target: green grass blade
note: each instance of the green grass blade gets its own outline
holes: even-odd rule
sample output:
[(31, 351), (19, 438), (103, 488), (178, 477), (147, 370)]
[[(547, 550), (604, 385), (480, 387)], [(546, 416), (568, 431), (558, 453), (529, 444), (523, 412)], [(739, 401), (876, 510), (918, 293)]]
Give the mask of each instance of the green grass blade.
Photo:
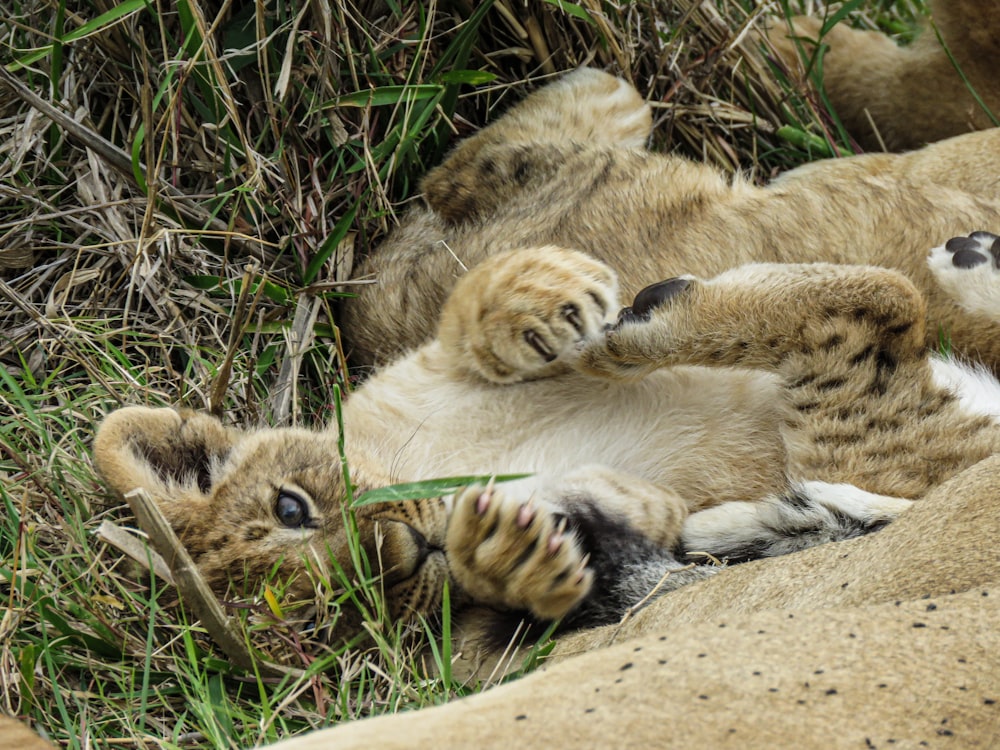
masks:
[(402, 483), (367, 491), (357, 498), (353, 504), (355, 508), (378, 503), (437, 497), (453, 493), (463, 487), (475, 484), (484, 484), (492, 481), (497, 483), (517, 480), (531, 476), (531, 474), (510, 474), (506, 475), (479, 475), (461, 476), (416, 482)]
[(25, 56), (7, 65), (8, 71), (14, 72), (31, 65), (47, 57), (54, 52), (57, 45), (60, 47), (95, 33), (103, 31), (132, 14), (142, 10), (147, 6), (145, 0), (128, 0), (112, 8), (77, 28), (63, 35), (51, 44), (44, 46)]

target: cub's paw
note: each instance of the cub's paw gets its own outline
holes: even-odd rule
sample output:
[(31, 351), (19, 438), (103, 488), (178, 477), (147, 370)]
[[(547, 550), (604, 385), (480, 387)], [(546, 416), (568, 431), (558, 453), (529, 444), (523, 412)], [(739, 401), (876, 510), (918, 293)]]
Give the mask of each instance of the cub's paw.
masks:
[(476, 267), (459, 282), (445, 306), (439, 330), (439, 340), (456, 368), (473, 372), (491, 382), (508, 383), (551, 376), (572, 368), (581, 343), (600, 337), (613, 319), (613, 311), (617, 305), (617, 279), (608, 267), (582, 253), (553, 247), (523, 249), (495, 256)]
[(544, 123), (550, 127), (553, 140), (572, 140), (590, 143), (621, 145), (625, 147), (640, 148), (646, 145), (652, 129), (652, 116), (650, 106), (631, 84), (622, 79), (592, 68), (580, 68), (538, 92), (537, 112), (541, 115), (548, 110), (551, 121)]
[(927, 263), (939, 285), (962, 307), (972, 313), (984, 315), (995, 320), (1000, 320), (1000, 237), (988, 231), (976, 231), (967, 236), (951, 238), (944, 245), (931, 249)]
[(589, 593), (594, 575), (587, 567), (587, 558), (572, 532), (567, 529), (565, 519), (541, 502), (505, 497), (503, 488), (475, 485), (456, 493), (446, 539), (446, 550), (452, 574), (459, 585), (474, 601), (488, 605), (527, 610), (539, 618), (549, 620), (563, 617)]
[(674, 349), (674, 338), (672, 332), (674, 325), (683, 325), (683, 321), (674, 322), (670, 318), (671, 309), (699, 286), (699, 282), (691, 277), (675, 277), (648, 286), (637, 294), (632, 304), (619, 312), (617, 323), (607, 330), (603, 338), (589, 342), (582, 349), (579, 360), (579, 369), (597, 376), (616, 379), (636, 379), (659, 367), (662, 359)]

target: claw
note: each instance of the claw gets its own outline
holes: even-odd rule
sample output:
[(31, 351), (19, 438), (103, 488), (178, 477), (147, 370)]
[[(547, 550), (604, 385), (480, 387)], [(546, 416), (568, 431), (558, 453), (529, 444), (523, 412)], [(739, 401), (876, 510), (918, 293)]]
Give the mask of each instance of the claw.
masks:
[(578, 333), (582, 335), (584, 332), (584, 324), (579, 307), (574, 304), (570, 303), (565, 305), (562, 309), (563, 316)]
[(564, 516), (560, 521), (555, 531), (549, 538), (547, 548), (547, 550), (550, 555), (554, 555), (560, 548), (565, 538), (565, 533), (567, 526), (567, 520)]
[(520, 506), (517, 516), (516, 523), (519, 528), (527, 528), (531, 523), (535, 516), (535, 510), (533, 500), (530, 499)]
[(495, 476), (491, 476), (482, 492), (477, 499), (476, 506), (476, 511), (478, 515), (484, 515), (490, 505), (495, 485)]
[(530, 329), (522, 333), (527, 344), (540, 354), (546, 363), (554, 361), (558, 355), (551, 349), (545, 339), (536, 330)]
[(577, 572), (577, 577), (575, 583), (579, 584), (583, 582), (586, 576), (587, 567), (589, 563), (590, 557), (589, 553), (583, 557)]
[(492, 496), (488, 489), (480, 493), (477, 499), (475, 508), (477, 515), (481, 516), (485, 514), (489, 507), (492, 497)]

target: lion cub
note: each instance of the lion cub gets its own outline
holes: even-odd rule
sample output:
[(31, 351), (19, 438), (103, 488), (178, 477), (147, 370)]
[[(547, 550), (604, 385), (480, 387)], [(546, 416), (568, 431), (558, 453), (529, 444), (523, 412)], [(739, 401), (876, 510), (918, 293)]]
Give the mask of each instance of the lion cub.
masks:
[[(231, 579), (254, 582), (279, 567), (293, 597), (306, 598), (334, 564), (352, 570), (352, 525), (397, 617), (434, 612), (447, 580), (459, 613), (470, 604), (499, 614), (487, 631), (505, 638), (509, 613), (578, 627), (614, 621), (645, 597), (716, 573), (718, 567), (682, 565), (682, 556), (700, 551), (731, 560), (772, 555), (877, 529), (942, 480), (1000, 450), (1000, 386), (993, 380), (989, 407), (963, 391), (966, 371), (946, 365), (961, 385), (943, 384), (925, 350), (924, 301), (911, 282), (895, 271), (859, 266), (750, 264), (709, 279), (675, 278), (644, 289), (629, 307), (619, 310), (616, 276), (607, 266), (577, 251), (542, 245), (495, 255), (461, 278), (443, 311), (436, 338), (372, 377), (345, 403), (342, 425), (354, 494), (396, 482), (467, 474), (528, 473), (529, 477), (507, 483), (469, 486), (449, 496), (358, 507), (347, 524), (345, 479), (338, 456), (338, 425), (319, 432), (291, 429), (240, 432), (203, 415), (131, 406), (108, 415), (96, 436), (95, 457), (99, 470), (118, 493), (142, 486), (153, 495), (212, 584), (224, 592)], [(1000, 239), (978, 232), (935, 251), (934, 259), (955, 273), (983, 279), (994, 300), (1000, 300)]]
[(412, 209), (398, 230), (367, 258), (356, 275), (377, 277), (379, 284), (359, 288), (357, 298), (345, 302), (343, 325), (355, 363), (386, 363), (432, 337), (444, 300), (463, 273), (492, 255), (522, 247), (552, 245), (582, 251), (615, 269), (628, 299), (651, 281), (691, 273), (708, 278), (740, 265), (755, 262), (805, 263), (828, 262), (883, 266), (903, 272), (926, 298), (930, 325), (925, 330), (930, 347), (947, 338), (953, 350), (1000, 372), (1000, 336), (994, 318), (956, 298), (926, 261), (928, 247), (977, 229), (1000, 230), (1000, 127), (960, 136), (907, 154), (871, 154), (809, 163), (761, 188), (676, 155), (653, 153), (643, 148), (651, 132), (650, 107), (628, 83), (596, 70), (580, 69), (535, 92), (461, 145), (423, 181), (427, 205)]
[[(434, 337), (368, 379), (343, 406), (343, 423), (323, 430), (283, 429), (240, 431), (203, 414), (131, 406), (108, 415), (95, 438), (95, 462), (111, 488), (122, 494), (141, 486), (156, 500), (210, 583), (222, 593), (233, 583), (251, 588), (277, 569), (290, 599), (311, 600), (336, 568), (379, 579), (391, 612), (398, 617), (437, 612), (446, 581), (456, 614), (486, 611), (487, 631), (501, 639), (519, 617), (582, 626), (613, 621), (648, 596), (718, 573), (717, 566), (683, 564), (693, 552), (734, 560), (777, 554), (879, 528), (938, 483), (1000, 449), (1000, 388), (991, 377), (927, 356), (926, 296), (937, 320), (959, 321), (969, 350), (1000, 363), (1000, 240), (981, 231), (910, 259), (902, 249), (997, 215), (995, 202), (963, 192), (959, 186), (996, 190), (1000, 141), (994, 132), (967, 136), (906, 157), (868, 157), (808, 167), (767, 190), (723, 183), (713, 171), (639, 149), (649, 130), (649, 110), (631, 87), (598, 71), (581, 70), (538, 93), (463, 145), (428, 180), (428, 199), (438, 213), (417, 211), (388, 249), (388, 280), (398, 276), (400, 288), (384, 288), (369, 322), (367, 333), (397, 325), (395, 341), (418, 342), (416, 330), (438, 319)], [(431, 477), (527, 473), (515, 482), (475, 484), (443, 497), (351, 507), (349, 500), (368, 489)], [(663, 278), (665, 265), (700, 272), (648, 286), (620, 311), (617, 273), (597, 256), (613, 259), (634, 281)], [(897, 271), (858, 265), (751, 263), (794, 260), (796, 247), (802, 255), (855, 262), (871, 253), (903, 267), (921, 288)], [(450, 252), (479, 263), (458, 279), (435, 267), (436, 241), (448, 238)], [(345, 607), (335, 633), (352, 636), (361, 625)], [(433, 295), (454, 286), (438, 316)], [(950, 217), (935, 216), (932, 195)], [(566, 141), (539, 141), (553, 131)], [(349, 472), (341, 466), (341, 436)]]

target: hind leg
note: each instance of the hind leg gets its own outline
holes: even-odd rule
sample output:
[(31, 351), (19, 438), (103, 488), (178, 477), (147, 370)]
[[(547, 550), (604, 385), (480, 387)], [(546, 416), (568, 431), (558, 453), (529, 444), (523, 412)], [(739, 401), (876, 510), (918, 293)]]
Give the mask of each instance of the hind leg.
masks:
[(826, 543), (848, 539), (876, 531), (894, 520), (913, 505), (911, 500), (871, 493), (849, 484), (805, 480), (783, 495), (775, 495), (756, 502), (727, 502), (693, 514), (685, 520), (681, 540), (682, 548), (690, 559), (701, 560), (701, 554), (730, 562), (783, 555)]
[(814, 264), (750, 264), (733, 269), (707, 281), (690, 277), (670, 279), (647, 287), (637, 295), (631, 307), (622, 310), (617, 324), (602, 338), (585, 345), (577, 364), (581, 370), (606, 377), (630, 379), (664, 366), (686, 365), (747, 367), (786, 373), (807, 364), (834, 369), (838, 360), (853, 361), (855, 368), (868, 361), (900, 363), (924, 358), (924, 302), (916, 288), (902, 274), (883, 268), (818, 263)]
[(652, 120), (650, 107), (634, 88), (625, 81), (595, 69), (581, 68), (542, 88), (514, 107), (497, 121), (461, 143), (442, 164), (428, 174), (422, 185), (426, 200), (434, 212), (450, 223), (479, 218), (497, 209), (512, 192), (521, 193), (545, 183), (564, 160), (564, 155), (571, 146), (642, 148), (651, 133)]

